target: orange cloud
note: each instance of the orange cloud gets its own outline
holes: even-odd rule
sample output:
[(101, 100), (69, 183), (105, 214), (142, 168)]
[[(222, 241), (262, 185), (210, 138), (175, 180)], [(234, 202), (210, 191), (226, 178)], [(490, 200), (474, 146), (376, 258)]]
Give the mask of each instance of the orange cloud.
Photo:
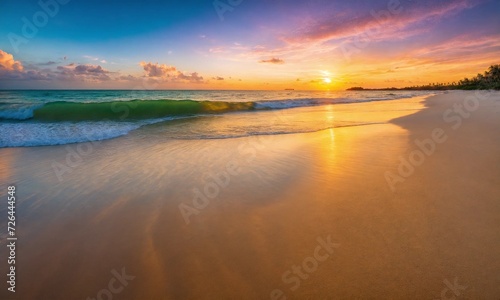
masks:
[(0, 50), (0, 70), (11, 71), (15, 71), (22, 72), (24, 68), (23, 67), (20, 61), (15, 61), (13, 55), (3, 51), (4, 50)]

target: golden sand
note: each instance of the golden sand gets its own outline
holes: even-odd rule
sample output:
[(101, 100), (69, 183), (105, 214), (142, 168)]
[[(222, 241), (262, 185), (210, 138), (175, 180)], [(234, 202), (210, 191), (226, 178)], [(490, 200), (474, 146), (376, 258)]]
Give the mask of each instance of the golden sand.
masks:
[[(68, 152), (66, 146), (0, 149), (0, 175), (2, 182), (15, 183), (18, 189), (19, 247), (17, 299), (82, 299), (111, 296), (115, 299), (274, 299), (354, 299), (497, 299), (500, 294), (500, 180), (500, 93), (449, 92), (427, 99), (423, 110), (422, 99), (415, 99), (332, 106), (332, 117), (366, 121), (373, 125), (330, 129), (315, 133), (205, 141), (168, 141), (149, 145), (133, 136), (102, 142), (59, 181), (52, 167), (54, 161), (63, 162)], [(416, 143), (431, 140), (436, 129), (440, 130), (440, 141), (426, 153)], [(128, 280), (115, 279), (125, 268)], [(464, 108), (450, 113), (456, 103)], [(403, 160), (410, 164), (409, 170), (402, 168)], [(0, 295), (5, 299), (5, 288)]]

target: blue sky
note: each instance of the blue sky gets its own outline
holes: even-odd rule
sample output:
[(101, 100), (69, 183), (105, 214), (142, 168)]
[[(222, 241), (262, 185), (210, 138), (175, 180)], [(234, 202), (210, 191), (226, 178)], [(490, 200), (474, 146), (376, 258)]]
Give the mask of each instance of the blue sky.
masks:
[[(215, 89), (279, 89), (292, 86), (298, 89), (342, 89), (351, 85), (362, 85), (367, 87), (402, 86), (432, 82), (439, 80), (452, 81), (484, 71), (490, 64), (499, 63), (500, 51), (500, 1), (493, 0), (417, 1), (404, 0), (344, 1), (309, 0), (301, 1), (269, 0), (264, 1), (236, 0), (196, 1), (121, 1), (41, 0), (49, 8), (46, 12), (39, 1), (0, 1), (0, 88), (124, 88), (132, 86), (150, 86), (156, 88)], [(23, 30), (28, 19), (37, 31), (35, 36), (27, 36)], [(22, 38), (22, 42), (12, 42), (13, 36)]]

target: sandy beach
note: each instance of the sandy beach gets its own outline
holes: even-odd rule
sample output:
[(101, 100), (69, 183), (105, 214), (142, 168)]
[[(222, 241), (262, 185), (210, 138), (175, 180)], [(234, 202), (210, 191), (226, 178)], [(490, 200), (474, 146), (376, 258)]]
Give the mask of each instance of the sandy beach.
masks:
[[(16, 184), (18, 203), (17, 292), (9, 295), (3, 279), (0, 299), (430, 299), (500, 299), (500, 261), (500, 92), (451, 91), (429, 97), (364, 103), (331, 105), (331, 117), (343, 120), (365, 120), (369, 125), (336, 128), (310, 133), (207, 140), (168, 140), (156, 126), (138, 129), (127, 136), (101, 142), (58, 146), (0, 149), (0, 187), (4, 192), (10, 184)], [(2, 201), (0, 213), (7, 214), (6, 201)], [(319, 113), (309, 107), (303, 114)], [(1, 245), (2, 258), (7, 251), (6, 245)], [(7, 234), (2, 226), (2, 238)]]

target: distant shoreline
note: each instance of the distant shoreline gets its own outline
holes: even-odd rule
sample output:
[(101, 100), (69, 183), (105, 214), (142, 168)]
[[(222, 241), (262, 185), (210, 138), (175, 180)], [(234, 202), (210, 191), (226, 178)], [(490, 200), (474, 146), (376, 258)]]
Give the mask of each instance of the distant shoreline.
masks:
[(482, 89), (472, 89), (452, 88), (438, 88), (440, 87), (432, 88), (428, 87), (424, 88), (416, 87), (394, 88), (396, 87), (390, 88), (364, 88), (354, 87), (346, 89), (346, 91), (450, 91), (471, 90), (495, 90), (486, 88)]
[(370, 89), (366, 89), (362, 87), (352, 87), (347, 89), (347, 91), (384, 91), (417, 90), (421, 91), (428, 90), (500, 90), (500, 65), (491, 65), (488, 70), (483, 73), (485, 74), (478, 74), (474, 77), (470, 79), (466, 78), (457, 82), (441, 83), (430, 83), (427, 85), (406, 87), (402, 88), (390, 87), (392, 88)]

